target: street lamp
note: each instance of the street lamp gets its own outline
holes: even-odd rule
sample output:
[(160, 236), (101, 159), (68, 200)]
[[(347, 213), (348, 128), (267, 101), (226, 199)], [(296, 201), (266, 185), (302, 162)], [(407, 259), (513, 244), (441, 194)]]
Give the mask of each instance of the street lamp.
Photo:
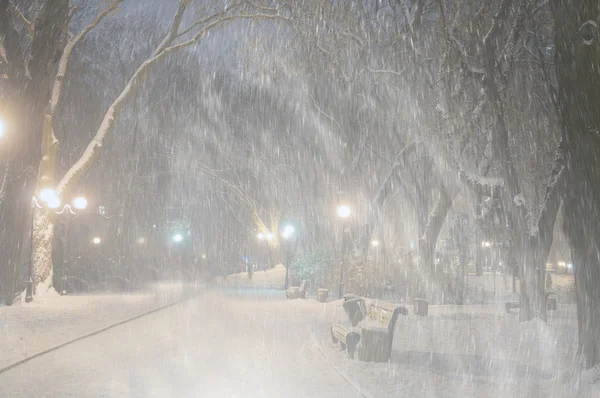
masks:
[(87, 206), (87, 199), (83, 197), (76, 197), (73, 202), (73, 206), (77, 209), (82, 210), (86, 208)]
[(173, 241), (179, 243), (177, 242), (181, 242), (183, 240), (183, 236), (180, 234), (175, 234), (173, 237)]
[[(341, 259), (340, 272), (339, 291), (338, 298), (342, 298), (344, 293), (344, 266), (345, 242), (346, 242), (345, 237), (345, 230), (344, 232), (345, 226), (342, 222), (342, 238)], [(342, 219), (342, 221), (346, 220), (351, 214), (351, 210), (349, 206), (345, 204), (340, 204), (337, 208), (337, 212), (338, 216)]]
[(377, 240), (372, 240), (371, 245), (376, 248), (380, 245), (380, 242)]
[(289, 269), (291, 265), (291, 243), (290, 241), (295, 231), (293, 226), (289, 225), (284, 228), (282, 235), (282, 237), (287, 241), (287, 263), (286, 270), (285, 285), (285, 289), (287, 290), (289, 286)]
[(101, 238), (97, 237), (95, 237), (92, 239), (92, 243), (97, 246), (98, 245), (101, 243)]
[[(61, 203), (60, 199), (57, 193), (54, 189), (46, 188), (39, 192), (40, 199), (47, 209), (51, 209), (55, 214), (60, 215), (65, 214), (70, 217), (67, 223), (65, 223), (65, 230), (63, 251), (65, 259), (69, 258), (68, 250), (69, 232), (73, 217), (78, 214), (72, 209), (84, 210), (87, 206), (87, 199), (81, 196), (74, 199), (72, 205), (66, 204), (60, 211), (56, 210), (60, 207)], [(32, 198), (30, 242), (30, 256), (29, 277), (26, 290), (26, 302), (33, 301), (33, 267), (32, 260), (33, 242), (34, 222), (35, 208), (43, 210), (45, 207), (40, 204), (34, 195)], [(62, 295), (66, 294), (67, 280), (67, 260), (64, 260), (63, 267), (63, 285), (60, 294)]]
[(337, 213), (339, 217), (344, 219), (349, 217), (351, 213), (351, 210), (349, 206), (344, 204), (337, 206)]
[(204, 253), (201, 255), (202, 259), (206, 259), (207, 257), (208, 256)]

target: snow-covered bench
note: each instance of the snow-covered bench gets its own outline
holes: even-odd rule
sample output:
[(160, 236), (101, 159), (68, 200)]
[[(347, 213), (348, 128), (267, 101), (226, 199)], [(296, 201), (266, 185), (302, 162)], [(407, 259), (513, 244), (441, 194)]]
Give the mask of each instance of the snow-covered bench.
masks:
[(299, 287), (289, 287), (286, 291), (286, 297), (289, 299), (296, 299), (300, 298), (305, 299), (308, 291), (310, 288), (310, 280), (302, 280), (302, 281)]
[(366, 308), (364, 298), (356, 296), (346, 296), (343, 306), (349, 317), (351, 326), (342, 324), (334, 324), (331, 328), (332, 339), (335, 344), (339, 342), (342, 349), (347, 349), (349, 357), (353, 358), (356, 351), (359, 360), (364, 361), (386, 362), (390, 359), (395, 325), (399, 314), (407, 316), (408, 312), (406, 308), (393, 303), (374, 299)]
[[(557, 309), (557, 300), (555, 296), (554, 297), (555, 293), (554, 291), (547, 291), (546, 294), (547, 306), (547, 310), (550, 311), (556, 311)], [(520, 303), (516, 302), (506, 302), (505, 304), (505, 308), (507, 313), (511, 313), (511, 310), (514, 309), (520, 308)]]

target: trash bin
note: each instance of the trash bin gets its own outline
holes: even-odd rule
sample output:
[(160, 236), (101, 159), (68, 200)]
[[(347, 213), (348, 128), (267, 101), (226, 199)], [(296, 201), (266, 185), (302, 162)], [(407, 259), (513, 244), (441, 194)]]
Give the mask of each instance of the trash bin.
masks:
[(317, 301), (321, 302), (323, 303), (327, 301), (328, 295), (328, 289), (318, 289), (317, 292)]
[(342, 305), (352, 325), (352, 326), (356, 326), (360, 321), (364, 319), (366, 312), (366, 308), (364, 299), (362, 297), (354, 295), (347, 295), (343, 297), (345, 301)]

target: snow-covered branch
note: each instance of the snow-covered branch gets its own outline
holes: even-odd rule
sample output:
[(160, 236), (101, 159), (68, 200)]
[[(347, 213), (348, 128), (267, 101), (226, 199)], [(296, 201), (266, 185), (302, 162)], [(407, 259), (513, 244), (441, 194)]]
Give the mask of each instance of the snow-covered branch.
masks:
[[(108, 109), (96, 134), (76, 163), (66, 172), (55, 190), (59, 195), (66, 190), (88, 171), (97, 158), (105, 138), (114, 126), (115, 119), (125, 102), (142, 83), (151, 66), (168, 55), (179, 50), (192, 46), (209, 31), (215, 27), (226, 22), (237, 19), (286, 19), (282, 16), (277, 14), (241, 14), (225, 15), (219, 12), (220, 16), (212, 20), (195, 33), (193, 37), (188, 40), (175, 44), (166, 43), (163, 39), (157, 48), (165, 47), (161, 51), (150, 57), (140, 65), (129, 80), (121, 93)], [(171, 38), (172, 27), (164, 38)], [(182, 0), (179, 10), (186, 5), (187, 1)], [(181, 19), (174, 19), (173, 23), (178, 24)]]
[(76, 36), (68, 41), (64, 49), (58, 65), (57, 73), (54, 82), (51, 95), (51, 102), (50, 115), (53, 116), (60, 99), (62, 91), (62, 86), (64, 81), (65, 75), (72, 52), (75, 47), (93, 28), (97, 26), (106, 15), (117, 9), (118, 5), (125, 0), (113, 0), (108, 6), (99, 12), (94, 20), (80, 31)]

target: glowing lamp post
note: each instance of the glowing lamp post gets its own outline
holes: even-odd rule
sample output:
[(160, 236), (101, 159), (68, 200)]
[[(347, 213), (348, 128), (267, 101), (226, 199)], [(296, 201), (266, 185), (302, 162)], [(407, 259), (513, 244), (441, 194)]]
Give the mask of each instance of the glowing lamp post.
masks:
[(344, 221), (350, 216), (351, 210), (349, 206), (345, 204), (342, 204), (337, 207), (337, 214), (342, 221), (342, 238), (341, 259), (340, 272), (339, 291), (338, 298), (342, 298), (344, 293), (344, 258), (346, 246), (345, 243), (346, 242), (345, 235), (345, 225)]
[[(26, 291), (26, 302), (33, 301), (33, 264), (32, 257), (35, 208), (42, 209), (49, 209), (56, 214), (69, 216), (69, 220), (65, 224), (65, 234), (63, 250), (65, 259), (69, 259), (68, 250), (69, 232), (73, 217), (78, 214), (72, 209), (84, 210), (88, 204), (87, 199), (81, 196), (74, 198), (71, 204), (65, 204), (61, 210), (57, 210), (61, 205), (61, 201), (56, 191), (52, 189), (47, 188), (40, 191), (39, 198), (43, 207), (35, 196), (32, 199), (31, 223), (30, 240), (30, 253), (29, 276)], [(60, 294), (64, 296), (67, 292), (67, 260), (65, 260), (63, 266), (63, 285)]]

